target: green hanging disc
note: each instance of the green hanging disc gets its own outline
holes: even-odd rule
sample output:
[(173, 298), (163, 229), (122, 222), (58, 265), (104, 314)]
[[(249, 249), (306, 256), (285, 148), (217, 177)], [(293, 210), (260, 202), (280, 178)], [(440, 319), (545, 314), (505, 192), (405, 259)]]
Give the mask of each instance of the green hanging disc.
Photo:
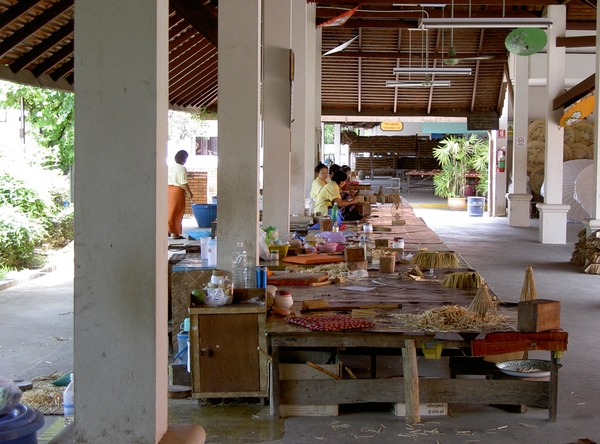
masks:
[(547, 36), (544, 30), (536, 28), (519, 28), (510, 32), (505, 39), (505, 46), (509, 52), (519, 55), (526, 56), (534, 54), (542, 50), (547, 45)]

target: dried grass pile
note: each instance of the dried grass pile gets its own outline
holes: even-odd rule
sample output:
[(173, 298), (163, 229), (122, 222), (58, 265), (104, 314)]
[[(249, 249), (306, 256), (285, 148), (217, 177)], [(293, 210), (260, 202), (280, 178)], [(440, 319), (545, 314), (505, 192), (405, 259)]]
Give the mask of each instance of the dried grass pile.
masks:
[(499, 330), (504, 328), (508, 322), (508, 317), (496, 313), (489, 315), (486, 319), (482, 319), (480, 315), (470, 310), (466, 307), (455, 305), (449, 305), (434, 308), (417, 314), (393, 314), (393, 316), (402, 321), (405, 325), (427, 331), (447, 331), (474, 330)]
[(425, 268), (432, 268), (436, 269), (443, 268), (460, 268), (460, 264), (456, 254), (452, 251), (432, 251), (425, 249), (421, 249), (412, 257), (411, 263), (416, 265), (422, 269)]
[(572, 254), (571, 263), (578, 266), (585, 266), (584, 272), (591, 274), (600, 274), (600, 230), (594, 232), (589, 236), (586, 235), (586, 229), (584, 228), (578, 234), (579, 241), (575, 245), (575, 249)]
[(484, 282), (484, 281), (480, 274), (474, 271), (472, 272), (462, 272), (452, 273), (446, 276), (442, 282), (442, 285), (448, 288), (459, 288), (470, 289), (479, 288)]
[(63, 415), (62, 395), (66, 387), (52, 385), (53, 382), (65, 374), (58, 372), (53, 372), (48, 375), (32, 379), (33, 389), (24, 392), (21, 399), (21, 403), (32, 407), (38, 410), (45, 415)]
[(528, 301), (537, 299), (537, 295), (534, 277), (533, 274), (533, 270), (531, 266), (527, 266), (526, 273), (524, 280), (523, 286), (520, 298), (520, 301)]

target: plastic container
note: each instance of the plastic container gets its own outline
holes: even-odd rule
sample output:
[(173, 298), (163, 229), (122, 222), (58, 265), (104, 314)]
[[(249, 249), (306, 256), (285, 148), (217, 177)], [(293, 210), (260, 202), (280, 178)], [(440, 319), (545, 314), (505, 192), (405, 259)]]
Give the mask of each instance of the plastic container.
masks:
[(248, 275), (247, 253), (244, 246), (244, 242), (238, 240), (236, 248), (233, 253), (232, 262), (232, 280), (233, 288), (239, 288), (237, 289), (245, 288), (249, 288)]
[(188, 347), (189, 333), (182, 331), (177, 335), (178, 347), (178, 353), (174, 356), (174, 360), (181, 364), (187, 364), (188, 360)]
[(485, 202), (486, 197), (474, 196), (467, 196), (467, 207), (468, 215), (472, 217), (482, 217), (484, 212)]
[(23, 404), (17, 404), (10, 412), (4, 415), (0, 416), (0, 442), (7, 444), (37, 444), (37, 431), (44, 426), (44, 415), (39, 411)]
[(70, 375), (70, 382), (66, 389), (64, 390), (63, 395), (63, 401), (64, 419), (65, 419), (64, 423), (65, 427), (74, 422), (74, 394), (74, 376), (72, 372)]
[(208, 241), (207, 246), (207, 257), (208, 263), (206, 264), (210, 267), (216, 267), (217, 265), (217, 240), (216, 238), (212, 238)]
[(217, 204), (193, 204), (192, 209), (193, 213), (199, 227), (211, 227), (212, 222), (217, 219)]
[(200, 245), (201, 261), (205, 261), (208, 262), (208, 243), (210, 239), (210, 237), (201, 237), (200, 240)]

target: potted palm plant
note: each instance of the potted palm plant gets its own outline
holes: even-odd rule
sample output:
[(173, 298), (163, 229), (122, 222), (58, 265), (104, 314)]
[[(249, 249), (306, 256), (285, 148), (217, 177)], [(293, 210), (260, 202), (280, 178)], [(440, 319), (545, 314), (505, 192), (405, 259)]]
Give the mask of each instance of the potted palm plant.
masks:
[(462, 210), (466, 209), (465, 189), (468, 183), (468, 173), (476, 173), (478, 180), (475, 188), (478, 195), (486, 195), (488, 186), (487, 179), (487, 174), (489, 159), (489, 153), (488, 142), (474, 133), (469, 136), (449, 136), (443, 139), (438, 146), (433, 149), (433, 157), (439, 162), (441, 169), (433, 178), (434, 194), (440, 197), (448, 199), (449, 209)]

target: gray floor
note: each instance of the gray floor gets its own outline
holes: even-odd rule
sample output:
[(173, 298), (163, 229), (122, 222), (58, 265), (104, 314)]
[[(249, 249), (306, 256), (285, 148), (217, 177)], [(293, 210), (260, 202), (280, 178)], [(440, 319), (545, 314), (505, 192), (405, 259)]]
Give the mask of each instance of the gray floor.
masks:
[[(525, 414), (511, 413), (495, 406), (451, 405), (449, 416), (424, 418), (422, 423), (409, 428), (386, 407), (362, 406), (333, 418), (292, 418), (285, 420), (283, 440), (267, 442), (301, 443), (325, 441), (331, 443), (363, 442), (482, 443), (571, 443), (584, 436), (600, 442), (600, 375), (600, 346), (596, 338), (600, 321), (600, 276), (586, 274), (569, 262), (581, 224), (568, 224), (568, 236), (566, 245), (543, 245), (538, 242), (538, 219), (532, 219), (530, 228), (508, 228), (506, 218), (469, 217), (466, 212), (452, 212), (443, 208), (443, 203), (429, 193), (414, 193), (403, 195), (413, 204), (415, 211), (444, 241), (448, 247), (460, 253), (473, 268), (477, 269), (498, 296), (505, 301), (519, 301), (526, 266), (533, 266), (538, 297), (562, 301), (561, 325), (569, 334), (569, 348), (562, 361), (564, 367), (560, 372), (558, 422), (552, 423), (547, 420), (547, 410), (530, 407)], [(72, 336), (73, 332), (73, 282), (72, 255), (68, 251), (56, 258), (60, 266), (52, 273), (0, 292), (0, 376), (16, 379), (27, 379), (46, 374), (53, 370), (70, 371), (73, 366)], [(206, 442), (243, 442), (222, 437), (209, 437)], [(191, 227), (195, 224), (189, 218), (184, 224)], [(48, 425), (56, 418), (48, 417)]]

